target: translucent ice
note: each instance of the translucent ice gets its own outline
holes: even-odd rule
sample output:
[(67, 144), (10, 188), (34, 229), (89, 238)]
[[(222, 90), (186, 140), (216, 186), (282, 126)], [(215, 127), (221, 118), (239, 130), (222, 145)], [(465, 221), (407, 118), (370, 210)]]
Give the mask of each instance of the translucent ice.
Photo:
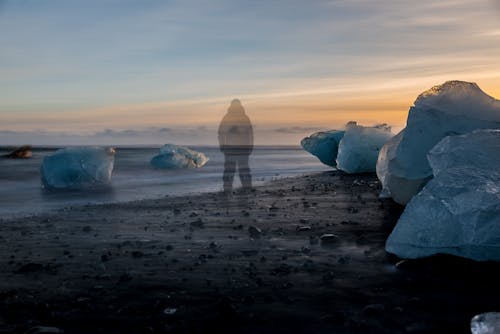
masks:
[(488, 312), (490, 313), (485, 313), (474, 316), (471, 321), (471, 334), (496, 334), (500, 333), (500, 313), (496, 312)]
[(332, 167), (336, 167), (336, 162), (338, 147), (340, 141), (344, 135), (344, 131), (334, 130), (328, 131), (315, 133), (308, 137), (302, 139), (301, 144), (304, 149), (305, 150), (315, 156), (323, 163)]
[(418, 258), (440, 253), (446, 253), (481, 261), (486, 260), (500, 261), (500, 130), (477, 130), (468, 134), (457, 136), (449, 136), (440, 141), (428, 154), (428, 160), (432, 169), (434, 176), (418, 194), (411, 199), (386, 243), (386, 250), (403, 258)]
[(390, 127), (385, 124), (372, 127), (366, 127), (358, 125), (354, 122), (349, 122), (346, 126), (346, 131), (339, 144), (337, 159), (337, 168), (348, 173), (355, 173), (374, 172), (377, 160), (380, 150), (384, 145), (393, 135)]
[(74, 147), (72, 148), (66, 148), (58, 150), (53, 154), (44, 158), (42, 162), (41, 171), (41, 180), (44, 187), (50, 189), (78, 189), (96, 186), (106, 184), (110, 182), (114, 164), (114, 159), (115, 151), (113, 148), (91, 147)]
[(172, 144), (167, 144), (160, 148), (160, 153), (151, 159), (151, 165), (156, 168), (163, 169), (197, 168), (201, 167), (207, 163), (209, 159), (206, 155), (200, 152), (195, 151), (188, 148)]
[(409, 111), (406, 128), (400, 133), (389, 141), (381, 151), (377, 163), (377, 174), (382, 183), (383, 189), (382, 195), (390, 196), (398, 203), (405, 204), (419, 191), (432, 176), (432, 171), (427, 160), (426, 156), (430, 149), (442, 139), (449, 135), (464, 134), (477, 129), (491, 129), (500, 128), (500, 101), (493, 98), (484, 93), (476, 84), (459, 81), (450, 81), (441, 85), (433, 87), (419, 96)]

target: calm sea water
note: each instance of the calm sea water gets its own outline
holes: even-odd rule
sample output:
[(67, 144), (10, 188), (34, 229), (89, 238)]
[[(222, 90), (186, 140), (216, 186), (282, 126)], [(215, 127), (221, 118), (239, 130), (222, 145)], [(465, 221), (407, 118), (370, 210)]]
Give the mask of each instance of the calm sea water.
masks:
[[(56, 149), (34, 149), (33, 158), (24, 160), (0, 159), (0, 217), (10, 217), (43, 212), (64, 207), (94, 203), (122, 202), (140, 199), (160, 198), (166, 195), (181, 195), (217, 191), (222, 190), (223, 154), (215, 147), (191, 147), (209, 156), (210, 160), (203, 168), (184, 170), (157, 170), (150, 167), (149, 160), (158, 153), (158, 148), (118, 148), (116, 154), (112, 182), (109, 189), (97, 191), (64, 191), (52, 192), (42, 189), (40, 179), (40, 166), (44, 156), (52, 154)], [(255, 186), (279, 178), (321, 171), (332, 170), (299, 147), (256, 147), (250, 158), (250, 165)], [(240, 186), (239, 178), (235, 176), (235, 187)], [(8, 152), (0, 150), (0, 155)]]

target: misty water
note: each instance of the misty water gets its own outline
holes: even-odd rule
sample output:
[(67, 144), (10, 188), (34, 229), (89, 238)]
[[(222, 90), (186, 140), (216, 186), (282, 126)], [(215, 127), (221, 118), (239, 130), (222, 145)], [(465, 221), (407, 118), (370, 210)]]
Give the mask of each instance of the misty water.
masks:
[[(211, 160), (203, 167), (198, 169), (174, 170), (160, 170), (152, 168), (149, 163), (151, 158), (158, 153), (158, 148), (117, 148), (111, 185), (104, 190), (86, 191), (48, 191), (42, 188), (40, 177), (40, 167), (43, 157), (53, 153), (57, 149), (34, 149), (32, 159), (0, 159), (0, 217), (5, 218), (49, 211), (70, 206), (92, 204), (132, 201), (133, 200), (159, 198), (169, 196), (203, 193), (222, 190), (222, 177), (224, 158), (218, 147), (191, 147), (206, 154)], [(322, 164), (315, 158), (297, 146), (279, 147), (255, 147), (250, 159), (250, 165), (254, 185), (260, 185), (272, 180), (285, 177), (301, 175), (306, 173), (330, 170), (332, 168)], [(235, 188), (240, 186), (239, 178), (235, 176)], [(9, 151), (0, 149), (0, 156)]]

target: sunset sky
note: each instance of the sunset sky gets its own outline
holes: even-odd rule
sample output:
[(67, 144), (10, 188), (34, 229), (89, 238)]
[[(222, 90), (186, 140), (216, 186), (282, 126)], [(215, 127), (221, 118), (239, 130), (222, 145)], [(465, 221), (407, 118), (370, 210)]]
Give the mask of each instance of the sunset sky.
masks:
[(168, 142), (184, 144), (216, 144), (216, 127), (233, 98), (240, 98), (255, 127), (257, 144), (297, 144), (301, 137), (321, 129), (338, 128), (351, 119), (363, 124), (388, 123), (398, 130), (404, 127), (408, 109), (420, 92), (448, 80), (474, 81), (489, 95), (500, 98), (500, 0), (380, 0), (336, 0), (326, 1), (264, 0), (149, 1), (107, 0), (0, 1), (0, 145), (33, 144), (69, 145), (82, 144), (162, 144)]

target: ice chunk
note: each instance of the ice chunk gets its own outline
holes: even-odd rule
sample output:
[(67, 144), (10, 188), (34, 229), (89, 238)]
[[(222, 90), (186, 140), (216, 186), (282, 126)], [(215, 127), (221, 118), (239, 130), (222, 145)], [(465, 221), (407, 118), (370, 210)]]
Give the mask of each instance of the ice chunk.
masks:
[(305, 138), (301, 140), (301, 145), (306, 151), (319, 158), (322, 163), (336, 168), (336, 162), (338, 147), (340, 141), (344, 135), (345, 131), (333, 130), (328, 131), (320, 132), (315, 133), (310, 136)]
[(468, 134), (457, 136), (448, 136), (438, 143), (428, 154), (428, 159), (434, 175), (421, 192), (411, 199), (386, 243), (386, 250), (403, 258), (418, 258), (440, 253), (446, 253), (481, 261), (486, 260), (500, 260), (500, 130), (477, 130)]
[(348, 173), (355, 173), (374, 172), (377, 160), (380, 150), (383, 146), (393, 135), (390, 127), (385, 124), (369, 127), (360, 126), (355, 122), (349, 122), (346, 126), (346, 130), (344, 135), (339, 144), (337, 159), (337, 168)]
[(471, 334), (496, 334), (500, 333), (500, 313), (496, 312), (489, 312), (474, 316), (471, 321)]
[(78, 189), (102, 185), (106, 184), (110, 182), (114, 164), (114, 159), (115, 151), (113, 148), (91, 147), (71, 147), (57, 150), (54, 154), (45, 157), (42, 162), (41, 171), (41, 180), (44, 187), (50, 189)]
[(427, 160), (426, 156), (430, 149), (446, 136), (468, 133), (476, 129), (493, 129), (500, 128), (500, 101), (493, 98), (484, 93), (476, 84), (459, 81), (450, 81), (434, 87), (419, 96), (409, 111), (406, 128), (399, 134), (388, 142), (379, 155), (377, 165), (377, 174), (382, 183), (383, 189), (382, 195), (391, 196), (397, 203), (406, 204), (419, 191), (432, 176), (432, 171)]
[(160, 154), (153, 157), (151, 161), (151, 165), (156, 168), (163, 169), (198, 168), (204, 166), (208, 162), (209, 158), (204, 154), (200, 152), (195, 151), (188, 148), (172, 144), (167, 144), (160, 148)]

